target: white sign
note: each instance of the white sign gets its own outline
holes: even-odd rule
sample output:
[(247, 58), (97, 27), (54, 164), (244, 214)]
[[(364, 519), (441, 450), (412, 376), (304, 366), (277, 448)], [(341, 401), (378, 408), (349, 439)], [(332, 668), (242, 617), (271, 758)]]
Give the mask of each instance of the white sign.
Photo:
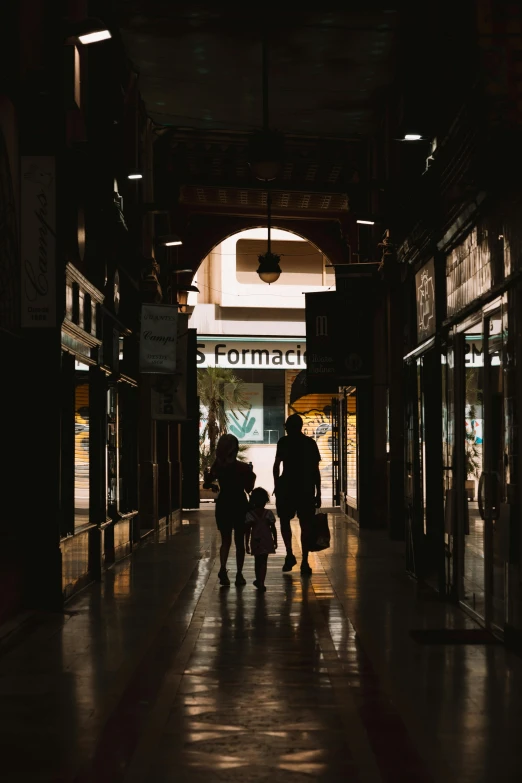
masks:
[(187, 421), (187, 361), (188, 339), (188, 316), (181, 313), (178, 317), (178, 335), (176, 353), (176, 373), (159, 378), (151, 392), (152, 418), (156, 420)]
[(177, 305), (143, 304), (141, 312), (140, 345), (140, 372), (146, 373), (173, 374), (176, 370), (176, 353), (178, 310)]
[(197, 368), (218, 367), (242, 369), (246, 368), (281, 369), (301, 370), (306, 368), (306, 340), (289, 342), (277, 341), (250, 341), (246, 339), (242, 342), (224, 338), (202, 339), (197, 346)]
[[(244, 383), (241, 388), (243, 395), (247, 401), (247, 406), (241, 411), (236, 411), (226, 410), (228, 426), (228, 432), (236, 436), (240, 442), (245, 441), (263, 441), (263, 384), (259, 383)], [(224, 389), (233, 388), (234, 384), (226, 384)]]
[(21, 290), (21, 327), (52, 327), (56, 326), (56, 199), (55, 158), (50, 156), (21, 156), (21, 269), (22, 273)]

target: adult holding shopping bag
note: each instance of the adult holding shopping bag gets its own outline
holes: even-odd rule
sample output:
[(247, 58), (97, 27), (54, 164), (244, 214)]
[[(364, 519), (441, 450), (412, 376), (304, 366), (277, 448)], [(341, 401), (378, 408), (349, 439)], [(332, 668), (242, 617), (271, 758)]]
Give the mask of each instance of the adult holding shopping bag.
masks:
[[(287, 435), (279, 440), (273, 470), (277, 511), (280, 521), (281, 534), (286, 547), (286, 556), (282, 571), (289, 572), (297, 562), (292, 549), (292, 535), (290, 521), (297, 515), (300, 523), (302, 552), (301, 575), (309, 576), (313, 573), (308, 561), (308, 551), (310, 532), (316, 509), (321, 507), (321, 478), (319, 468), (321, 458), (316, 441), (302, 433), (303, 419), (297, 414), (291, 414), (285, 424)], [(281, 464), (284, 469), (280, 476)]]

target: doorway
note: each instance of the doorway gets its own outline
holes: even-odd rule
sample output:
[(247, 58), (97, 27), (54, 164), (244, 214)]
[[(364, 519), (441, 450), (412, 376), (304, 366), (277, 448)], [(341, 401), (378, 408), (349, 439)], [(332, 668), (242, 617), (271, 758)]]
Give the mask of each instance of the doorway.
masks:
[(507, 320), (506, 303), (497, 301), (483, 312), (481, 319), (467, 326), (461, 335), (463, 343), (464, 373), (460, 406), (464, 424), (464, 440), (462, 480), (460, 489), (464, 503), (459, 506), (463, 512), (460, 526), (460, 598), (463, 605), (474, 613), (487, 625), (502, 630), (505, 624), (506, 600), (506, 565), (503, 555), (499, 522), (501, 505), (506, 499), (506, 490), (504, 448), (505, 442), (504, 380), (503, 375), (504, 349), (507, 338)]

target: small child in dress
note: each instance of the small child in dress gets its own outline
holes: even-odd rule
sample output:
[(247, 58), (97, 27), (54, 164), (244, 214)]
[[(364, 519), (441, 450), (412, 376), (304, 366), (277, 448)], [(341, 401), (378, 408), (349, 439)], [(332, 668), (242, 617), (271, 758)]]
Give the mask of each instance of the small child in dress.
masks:
[(267, 491), (261, 487), (253, 489), (250, 498), (250, 509), (247, 513), (245, 521), (246, 527), (246, 552), (253, 555), (255, 559), (255, 569), (256, 579), (253, 584), (261, 593), (266, 591), (265, 583), (268, 555), (275, 553), (277, 546), (277, 534), (274, 513), (264, 508), (269, 501), (269, 496)]

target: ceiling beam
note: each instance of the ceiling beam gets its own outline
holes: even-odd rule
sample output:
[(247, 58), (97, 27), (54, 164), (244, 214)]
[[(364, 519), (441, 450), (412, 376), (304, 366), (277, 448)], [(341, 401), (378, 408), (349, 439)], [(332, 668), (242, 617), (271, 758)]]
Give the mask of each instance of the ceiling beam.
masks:
[(317, 184), (307, 183), (277, 182), (271, 186), (259, 181), (253, 180), (243, 184), (240, 182), (227, 182), (213, 181), (207, 178), (196, 178), (189, 178), (178, 186), (181, 188), (185, 187), (196, 188), (213, 188), (228, 191), (269, 191), (274, 194), (287, 192), (320, 195), (345, 195), (349, 198), (350, 192), (358, 185), (352, 184), (341, 186), (336, 186), (327, 184), (323, 187)]

